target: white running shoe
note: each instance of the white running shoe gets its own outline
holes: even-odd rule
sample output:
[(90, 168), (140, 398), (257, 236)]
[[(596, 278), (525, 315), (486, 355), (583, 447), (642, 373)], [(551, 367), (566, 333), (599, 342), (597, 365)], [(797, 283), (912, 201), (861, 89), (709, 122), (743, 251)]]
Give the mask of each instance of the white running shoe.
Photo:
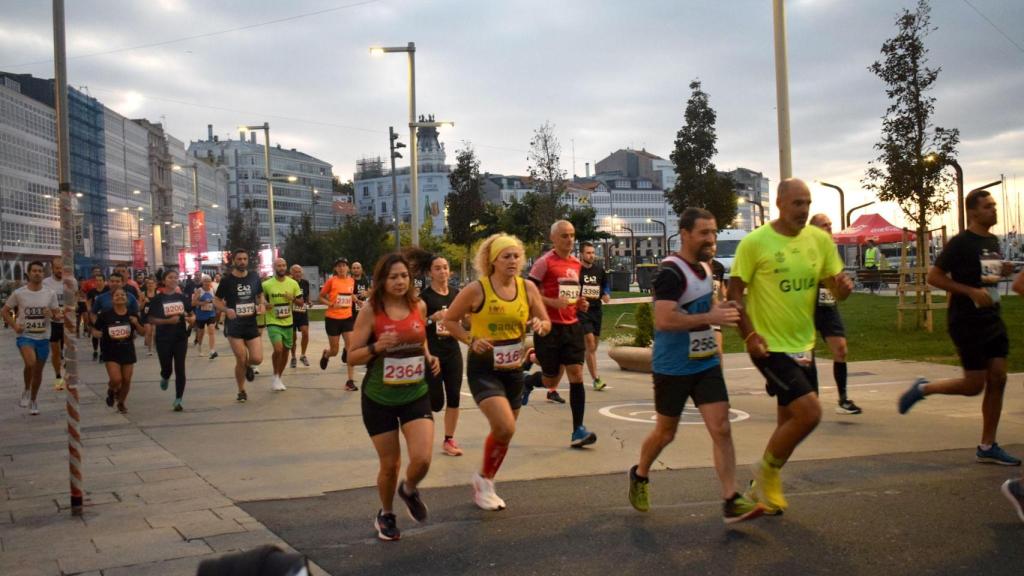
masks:
[(280, 377), (275, 376), (272, 385), (272, 390), (276, 392), (283, 391), (287, 390), (286, 386), (280, 378)]
[(30, 403), (30, 390), (24, 390), (19, 404), (20, 408), (28, 408)]
[(472, 476), (472, 484), (474, 492), (474, 501), (477, 506), (483, 510), (494, 511), (502, 510), (506, 508), (506, 504), (495, 492), (493, 480), (484, 478), (477, 472)]
[(30, 413), (30, 415), (39, 415), (40, 411), (36, 402), (31, 402)]

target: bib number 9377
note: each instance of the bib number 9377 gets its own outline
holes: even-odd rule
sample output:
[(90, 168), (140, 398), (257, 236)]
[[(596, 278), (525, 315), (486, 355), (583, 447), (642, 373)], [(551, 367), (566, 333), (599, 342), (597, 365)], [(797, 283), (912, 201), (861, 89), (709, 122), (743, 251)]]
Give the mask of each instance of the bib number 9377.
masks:
[(425, 371), (425, 365), (424, 356), (402, 357), (404, 358), (384, 357), (383, 378), (384, 385), (405, 385), (415, 383), (423, 378)]

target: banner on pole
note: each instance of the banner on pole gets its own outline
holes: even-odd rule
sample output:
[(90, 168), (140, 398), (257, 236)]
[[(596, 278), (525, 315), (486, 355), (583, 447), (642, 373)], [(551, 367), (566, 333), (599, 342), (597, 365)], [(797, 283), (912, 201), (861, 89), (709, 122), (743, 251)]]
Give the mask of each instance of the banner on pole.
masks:
[(191, 248), (191, 252), (195, 254), (202, 253), (207, 251), (207, 241), (205, 221), (205, 216), (204, 212), (200, 210), (189, 212), (189, 236)]
[(132, 251), (133, 261), (133, 268), (137, 269), (143, 269), (145, 266), (146, 255), (145, 242), (143, 238), (133, 239)]

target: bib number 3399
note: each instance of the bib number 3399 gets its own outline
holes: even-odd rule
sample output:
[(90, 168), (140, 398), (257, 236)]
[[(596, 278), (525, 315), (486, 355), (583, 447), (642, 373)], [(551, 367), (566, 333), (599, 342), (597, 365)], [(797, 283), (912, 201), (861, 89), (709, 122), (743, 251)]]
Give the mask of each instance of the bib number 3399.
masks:
[(424, 377), (425, 369), (425, 365), (424, 356), (401, 357), (385, 357), (383, 369), (383, 382), (387, 385), (406, 385), (418, 382)]

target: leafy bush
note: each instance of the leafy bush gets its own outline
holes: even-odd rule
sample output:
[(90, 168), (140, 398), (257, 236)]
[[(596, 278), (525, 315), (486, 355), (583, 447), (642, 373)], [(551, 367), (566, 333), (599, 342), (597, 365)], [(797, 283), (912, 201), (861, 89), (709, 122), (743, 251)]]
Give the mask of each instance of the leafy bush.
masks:
[(639, 347), (646, 347), (650, 346), (653, 340), (653, 334), (654, 328), (652, 308), (650, 303), (638, 304), (635, 312), (636, 324), (637, 327), (633, 345)]

